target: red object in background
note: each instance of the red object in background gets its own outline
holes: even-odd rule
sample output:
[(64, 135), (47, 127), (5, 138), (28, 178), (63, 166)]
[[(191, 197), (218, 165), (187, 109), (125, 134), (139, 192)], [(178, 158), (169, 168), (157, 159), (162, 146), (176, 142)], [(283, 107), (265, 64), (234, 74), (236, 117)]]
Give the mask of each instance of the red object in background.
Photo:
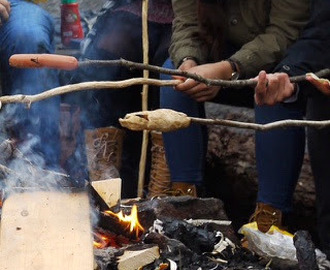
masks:
[(61, 11), (61, 40), (63, 45), (65, 46), (69, 46), (72, 39), (82, 39), (84, 38), (84, 34), (83, 29), (81, 23), (81, 21), (79, 9), (79, 4), (74, 0), (62, 0)]

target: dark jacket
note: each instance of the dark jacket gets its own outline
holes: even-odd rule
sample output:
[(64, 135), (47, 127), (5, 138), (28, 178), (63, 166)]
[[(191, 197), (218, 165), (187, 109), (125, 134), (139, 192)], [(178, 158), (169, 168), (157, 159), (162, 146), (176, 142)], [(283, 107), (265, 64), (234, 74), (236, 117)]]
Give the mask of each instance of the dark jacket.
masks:
[[(230, 57), (241, 64), (241, 70), (245, 77), (250, 77), (255, 76), (262, 68), (270, 72), (282, 58), (287, 49), (298, 37), (301, 30), (306, 24), (309, 18), (310, 0), (228, 0), (230, 1), (223, 0), (213, 5), (222, 5), (223, 13), (226, 14), (224, 23), (226, 35), (226, 42), (230, 43), (235, 47), (240, 49)], [(186, 56), (195, 57), (200, 64), (207, 62), (209, 53), (200, 37), (197, 12), (198, 8), (198, 0), (172, 0), (172, 5), (174, 13), (172, 44), (170, 48), (170, 55), (176, 66)]]
[(288, 49), (283, 60), (281, 62), (275, 69), (275, 71), (281, 71), (290, 74), (291, 76), (304, 74), (308, 72), (316, 72), (325, 68), (329, 68), (330, 64), (330, 0), (315, 0), (313, 3), (311, 19), (305, 28), (299, 40)]

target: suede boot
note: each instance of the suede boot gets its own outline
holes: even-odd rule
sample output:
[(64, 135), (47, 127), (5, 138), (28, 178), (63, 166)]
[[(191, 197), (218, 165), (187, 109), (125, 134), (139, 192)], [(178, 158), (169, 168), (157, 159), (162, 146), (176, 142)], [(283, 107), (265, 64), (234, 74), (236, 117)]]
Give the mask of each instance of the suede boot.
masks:
[(105, 127), (92, 130), (86, 130), (85, 135), (86, 151), (90, 181), (94, 181), (103, 180), (111, 178), (115, 178), (119, 177), (119, 173), (121, 166), (121, 161), (123, 145), (124, 130), (112, 127)]

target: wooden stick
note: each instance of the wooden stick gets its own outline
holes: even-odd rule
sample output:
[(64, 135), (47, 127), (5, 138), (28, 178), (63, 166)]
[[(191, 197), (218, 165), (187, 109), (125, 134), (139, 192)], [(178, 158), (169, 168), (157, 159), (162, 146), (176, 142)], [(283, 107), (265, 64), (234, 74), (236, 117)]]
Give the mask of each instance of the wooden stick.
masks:
[[(205, 83), (207, 85), (218, 85), (218, 86), (235, 88), (250, 87), (254, 88), (257, 82), (251, 79), (234, 81), (222, 80), (215, 80), (207, 79), (199, 75), (183, 71), (164, 68), (146, 63), (140, 63), (129, 61), (124, 59), (110, 60), (91, 60), (79, 61), (73, 57), (70, 56), (42, 54), (16, 54), (11, 56), (9, 60), (10, 65), (17, 68), (44, 68), (42, 67), (54, 68), (70, 70), (78, 68), (82, 68), (94, 65), (99, 67), (120, 65), (132, 69), (146, 70), (170, 75), (175, 75), (193, 79), (197, 81)], [(320, 78), (327, 77), (330, 75), (330, 69), (326, 68), (315, 73), (316, 76)], [(290, 77), (291, 82), (294, 83), (300, 82), (306, 80), (306, 75), (301, 75), (299, 76)]]
[(299, 120), (283, 120), (266, 124), (261, 124), (242, 122), (232, 120), (220, 119), (209, 119), (190, 117), (183, 113), (168, 109), (156, 109), (158, 110), (136, 112), (127, 114), (123, 119), (119, 119), (119, 121), (122, 126), (135, 131), (150, 130), (156, 130), (162, 132), (169, 132), (189, 127), (193, 123), (205, 125), (217, 125), (240, 128), (251, 129), (260, 131), (264, 131), (279, 128), (284, 128), (293, 126), (296, 127), (305, 127), (324, 128), (330, 126), (330, 120), (319, 121)]
[[(143, 132), (143, 137), (142, 141), (140, 161), (139, 166), (138, 187), (137, 192), (137, 196), (143, 198), (143, 192), (145, 180), (146, 161), (147, 157), (147, 153), (149, 133), (146, 129)], [(142, 26), (143, 48), (143, 63), (148, 66), (149, 60), (148, 56), (149, 52), (148, 27), (148, 12), (149, 0), (142, 0)], [(148, 84), (143, 84), (142, 97), (142, 111), (148, 110)], [(143, 78), (149, 78), (149, 70), (145, 69), (143, 71)]]
[(32, 103), (50, 98), (56, 96), (68, 93), (76, 92), (86, 90), (124, 88), (134, 85), (141, 84), (148, 84), (158, 86), (174, 86), (182, 82), (179, 80), (160, 80), (154, 79), (136, 78), (126, 80), (118, 81), (113, 81), (87, 82), (63, 86), (51, 89), (38, 94), (32, 95), (23, 95), (23, 94), (3, 96), (0, 97), (0, 109), (2, 104), (13, 103), (21, 103), (25, 104), (29, 107)]
[[(216, 85), (224, 87), (233, 88), (238, 88), (249, 87), (253, 88), (257, 85), (257, 81), (251, 79), (239, 80), (236, 81), (220, 80), (207, 79), (197, 74), (191, 73), (184, 71), (172, 69), (164, 68), (158, 66), (147, 64), (143, 64), (130, 61), (123, 59), (116, 60), (88, 60), (79, 62), (78, 66), (81, 67), (92, 65), (105, 66), (121, 65), (133, 69), (146, 69), (153, 72), (165, 74), (172, 75), (182, 76), (187, 78), (191, 78), (197, 81), (205, 83), (207, 85)], [(330, 76), (330, 68), (326, 68), (314, 73), (317, 77), (321, 78)], [(289, 80), (293, 83), (301, 82), (306, 80), (306, 75), (291, 76)]]
[(265, 124), (261, 124), (241, 122), (237, 121), (221, 119), (210, 119), (194, 118), (190, 118), (192, 122), (204, 125), (218, 125), (232, 127), (240, 128), (249, 129), (260, 131), (266, 131), (278, 128), (297, 127), (303, 127), (324, 128), (330, 126), (330, 120), (317, 121), (307, 120), (292, 120), (292, 119), (276, 121), (271, 123)]

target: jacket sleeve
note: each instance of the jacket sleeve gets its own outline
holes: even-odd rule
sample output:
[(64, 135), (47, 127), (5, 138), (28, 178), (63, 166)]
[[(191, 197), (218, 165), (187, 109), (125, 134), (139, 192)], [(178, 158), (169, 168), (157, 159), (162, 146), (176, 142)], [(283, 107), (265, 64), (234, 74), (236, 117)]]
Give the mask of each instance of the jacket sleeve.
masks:
[(254, 76), (262, 69), (270, 72), (274, 67), (282, 58), (286, 50), (299, 36), (301, 30), (307, 22), (309, 17), (310, 0), (302, 0), (298, 1), (294, 0), (273, 0), (271, 3), (271, 8), (269, 18), (269, 23), (264, 32), (258, 35), (251, 41), (242, 46), (240, 50), (235, 53), (231, 58), (239, 63), (243, 77), (250, 78)]
[(172, 5), (174, 13), (173, 30), (171, 45), (169, 49), (170, 56), (176, 67), (178, 66), (180, 62), (183, 58), (188, 56), (193, 57), (200, 63), (204, 63), (207, 57), (208, 52), (207, 49), (199, 39), (199, 31), (197, 15), (197, 0), (172, 0)]

